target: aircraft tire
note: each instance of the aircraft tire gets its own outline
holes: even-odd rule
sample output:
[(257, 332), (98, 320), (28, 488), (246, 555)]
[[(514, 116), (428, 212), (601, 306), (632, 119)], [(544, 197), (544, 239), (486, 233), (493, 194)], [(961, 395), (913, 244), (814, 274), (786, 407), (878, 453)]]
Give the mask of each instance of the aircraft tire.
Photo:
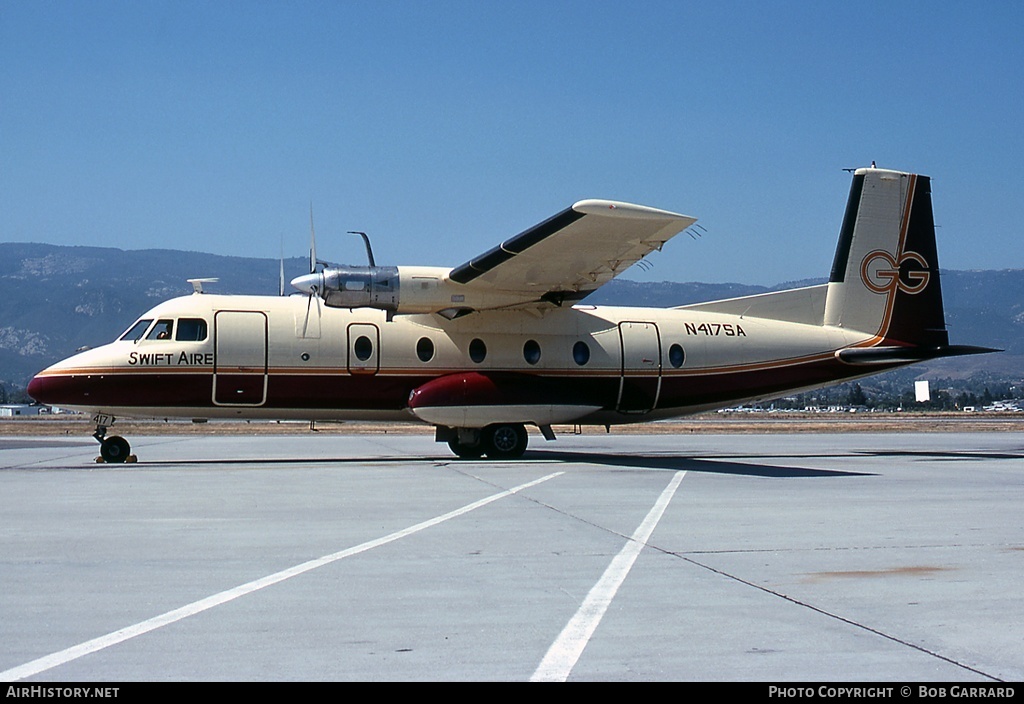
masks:
[(464, 459), (479, 459), (484, 453), (484, 448), (481, 442), (474, 445), (469, 445), (459, 442), (456, 438), (448, 441), (449, 449), (458, 457)]
[(486, 446), (486, 455), (492, 459), (518, 459), (524, 454), (528, 443), (528, 435), (524, 425), (520, 424), (496, 424), (487, 427), (483, 430), (481, 444)]
[(130, 454), (130, 445), (128, 441), (122, 437), (118, 436), (109, 436), (102, 441), (100, 449), (100, 454), (104, 461), (108, 463), (123, 463), (127, 461)]

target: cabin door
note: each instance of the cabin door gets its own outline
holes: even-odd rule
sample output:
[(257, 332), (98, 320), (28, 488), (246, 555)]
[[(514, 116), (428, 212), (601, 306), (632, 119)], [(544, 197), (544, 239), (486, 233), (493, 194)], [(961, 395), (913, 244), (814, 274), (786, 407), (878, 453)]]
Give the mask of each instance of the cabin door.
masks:
[(267, 387), (267, 333), (268, 321), (265, 313), (250, 311), (218, 311), (215, 315), (215, 350), (213, 388), (213, 401), (215, 405), (246, 406), (260, 406), (266, 401)]
[(639, 414), (646, 413), (656, 407), (661, 388), (661, 347), (659, 331), (656, 324), (648, 322), (621, 322), (619, 326), (621, 349), (621, 372), (619, 394), (616, 408), (620, 413)]
[(355, 323), (348, 326), (348, 370), (350, 374), (375, 375), (379, 370), (379, 330), (376, 325), (359, 323)]

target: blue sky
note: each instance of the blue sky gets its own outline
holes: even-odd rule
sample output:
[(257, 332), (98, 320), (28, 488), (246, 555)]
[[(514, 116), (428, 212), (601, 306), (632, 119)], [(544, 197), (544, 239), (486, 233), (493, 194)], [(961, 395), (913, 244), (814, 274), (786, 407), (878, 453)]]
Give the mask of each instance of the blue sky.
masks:
[(1019, 220), (1024, 154), (1024, 4), (1017, 2), (557, 2), (427, 1), (301, 2), (0, 0), (0, 240), (142, 248), (169, 248), (272, 258), (305, 254), (312, 202), (321, 257), (362, 264), (361, 243), (346, 230), (369, 231), (378, 263), (456, 265), (585, 197), (626, 200), (694, 215), (709, 232), (698, 241), (682, 235), (651, 256), (650, 272), (633, 267), (626, 279), (766, 283), (827, 275), (850, 182), (842, 168), (877, 164), (932, 175), (942, 268), (1024, 268)]

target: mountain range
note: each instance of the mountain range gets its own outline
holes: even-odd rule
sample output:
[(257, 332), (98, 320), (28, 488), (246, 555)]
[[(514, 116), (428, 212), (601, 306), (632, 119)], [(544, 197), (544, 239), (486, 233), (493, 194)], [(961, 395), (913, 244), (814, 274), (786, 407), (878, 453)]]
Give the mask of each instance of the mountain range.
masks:
[[(113, 339), (146, 310), (162, 300), (192, 292), (189, 278), (218, 277), (220, 282), (207, 286), (208, 290), (232, 294), (278, 294), (281, 262), (271, 259), (232, 257), (173, 250), (123, 250), (110, 248), (22, 243), (0, 243), (0, 382), (9, 389), (23, 389), (34, 373), (85, 346), (97, 346)], [(1024, 376), (1024, 270), (972, 271), (943, 270), (940, 276), (951, 343), (1003, 348), (1004, 353), (942, 360), (915, 367), (917, 374), (961, 379), (977, 374), (1018, 384)], [(667, 307), (822, 283), (819, 279), (787, 282), (771, 288), (734, 283), (644, 283), (616, 278), (586, 299), (589, 304)], [(285, 281), (308, 271), (308, 259), (284, 259)]]

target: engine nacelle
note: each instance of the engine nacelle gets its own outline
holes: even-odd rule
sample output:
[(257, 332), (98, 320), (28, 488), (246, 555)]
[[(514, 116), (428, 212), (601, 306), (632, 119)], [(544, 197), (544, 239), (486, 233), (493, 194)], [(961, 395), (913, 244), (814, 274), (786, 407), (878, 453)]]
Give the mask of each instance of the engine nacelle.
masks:
[(400, 296), (400, 279), (397, 267), (372, 267), (352, 266), (325, 269), (321, 274), (322, 282), (320, 293), (327, 307), (350, 308), (369, 307), (394, 312), (398, 311)]
[(400, 278), (398, 268), (385, 266), (340, 266), (297, 277), (291, 281), (292, 286), (305, 293), (320, 296), (328, 307), (347, 308), (369, 307), (394, 312), (398, 311), (400, 296)]

